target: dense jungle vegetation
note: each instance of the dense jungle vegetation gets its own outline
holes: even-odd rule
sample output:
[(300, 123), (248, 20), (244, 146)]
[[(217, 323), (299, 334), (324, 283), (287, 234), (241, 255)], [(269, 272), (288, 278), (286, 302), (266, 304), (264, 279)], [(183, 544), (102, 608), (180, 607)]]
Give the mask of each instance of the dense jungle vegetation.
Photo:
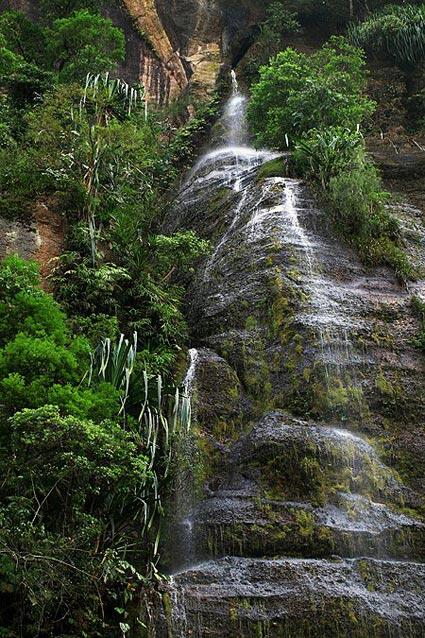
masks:
[[(198, 133), (208, 127), (217, 113), (217, 99), (200, 107), (195, 118), (177, 129), (170, 111), (146, 108), (143, 86), (131, 86), (115, 76), (116, 64), (124, 59), (125, 35), (100, 13), (97, 0), (42, 0), (40, 20), (34, 23), (21, 13), (7, 10), (0, 15), (0, 216), (10, 220), (30, 220), (35, 201), (59, 211), (66, 223), (65, 248), (48, 283), (49, 292), (42, 288), (38, 266), (11, 255), (0, 264), (0, 438), (1, 442), (0, 521), (0, 638), (144, 636), (149, 619), (149, 590), (160, 578), (158, 558), (163, 502), (178, 441), (190, 422), (190, 405), (174, 388), (173, 376), (180, 359), (184, 361), (187, 333), (183, 304), (186, 279), (210, 246), (191, 231), (162, 235), (161, 226), (169, 191), (192, 152)], [(313, 182), (337, 228), (369, 264), (389, 264), (403, 280), (416, 276), (402, 248), (401, 229), (387, 207), (388, 198), (377, 170), (368, 157), (363, 136), (369, 125), (375, 104), (365, 96), (366, 55), (383, 55), (407, 69), (425, 56), (425, 25), (423, 5), (388, 5), (380, 0), (367, 3), (359, 0), (280, 0), (271, 2), (246, 73), (251, 86), (249, 121), (258, 143), (292, 152), (293, 170)], [(338, 33), (312, 55), (285, 47), (288, 34), (300, 33), (314, 22)], [(419, 300), (415, 307), (423, 320), (424, 310)]]
[(11, 220), (29, 221), (36, 200), (60, 212), (66, 223), (66, 251), (61, 256), (48, 283), (51, 294), (41, 290), (37, 264), (11, 256), (0, 264), (0, 370), (2, 467), (0, 521), (0, 636), (125, 636), (131, 630), (143, 631), (142, 598), (145, 584), (155, 582), (162, 507), (161, 498), (172, 456), (172, 444), (190, 420), (186, 399), (173, 394), (171, 372), (182, 352), (188, 332), (182, 311), (183, 281), (197, 259), (208, 251), (208, 244), (189, 231), (166, 236), (159, 231), (166, 193), (190, 153), (193, 138), (215, 114), (216, 104), (206, 104), (188, 126), (177, 131), (168, 113), (146, 109), (143, 90), (110, 75), (124, 56), (124, 34), (98, 13), (99, 2), (51, 2), (41, 2), (41, 22), (30, 22), (22, 13), (7, 11), (0, 15), (0, 165), (1, 217)]

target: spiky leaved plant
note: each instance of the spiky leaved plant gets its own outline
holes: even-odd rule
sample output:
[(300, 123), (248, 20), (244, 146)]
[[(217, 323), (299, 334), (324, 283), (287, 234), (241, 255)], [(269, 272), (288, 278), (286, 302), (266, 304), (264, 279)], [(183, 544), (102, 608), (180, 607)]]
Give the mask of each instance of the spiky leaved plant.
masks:
[(364, 22), (350, 25), (348, 29), (348, 38), (355, 45), (373, 53), (383, 53), (393, 59), (395, 63), (413, 65), (425, 58), (425, 5), (389, 5), (381, 11), (371, 14)]
[[(152, 576), (156, 571), (159, 558), (159, 547), (161, 536), (161, 523), (164, 512), (163, 502), (167, 489), (171, 465), (176, 453), (178, 440), (187, 435), (191, 424), (191, 407), (190, 400), (186, 393), (181, 393), (177, 387), (172, 395), (164, 394), (162, 377), (158, 375), (153, 389), (146, 371), (143, 371), (143, 393), (141, 409), (137, 418), (131, 418), (125, 421), (125, 426), (131, 428), (140, 448), (144, 453), (148, 462), (147, 472), (138, 497), (140, 504), (141, 536), (145, 538), (147, 551), (146, 567), (148, 575)], [(122, 333), (114, 345), (109, 338), (103, 340), (91, 359), (91, 365), (88, 374), (88, 383), (93, 384), (97, 378), (110, 383), (121, 392), (121, 407), (119, 415), (124, 415), (126, 403), (131, 392), (131, 380), (135, 367), (138, 337), (135, 331), (131, 340), (126, 339)]]
[[(106, 128), (110, 125), (114, 117), (129, 117), (136, 107), (144, 105), (146, 121), (147, 117), (147, 104), (144, 88), (140, 86), (132, 86), (120, 78), (111, 78), (109, 73), (94, 75), (89, 73), (86, 77), (85, 85), (78, 109), (71, 112), (75, 138), (84, 141), (86, 158), (82, 166), (82, 178), (86, 194), (86, 201), (84, 213), (87, 221), (91, 247), (92, 265), (96, 265), (96, 247), (98, 230), (97, 213), (101, 183), (100, 175), (105, 168), (104, 157), (107, 153), (108, 147), (107, 137), (104, 133)], [(107, 166), (108, 172), (113, 174), (113, 166)], [(85, 123), (88, 123), (88, 131), (85, 130)]]

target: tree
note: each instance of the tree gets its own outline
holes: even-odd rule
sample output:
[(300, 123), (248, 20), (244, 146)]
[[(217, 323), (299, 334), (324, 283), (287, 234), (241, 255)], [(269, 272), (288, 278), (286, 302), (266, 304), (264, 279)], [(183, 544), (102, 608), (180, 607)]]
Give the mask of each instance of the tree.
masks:
[(44, 31), (38, 24), (31, 21), (22, 13), (17, 11), (5, 11), (0, 16), (0, 33), (4, 40), (5, 46), (19, 56), (26, 62), (39, 64), (43, 57), (46, 45)]
[(123, 60), (125, 55), (125, 38), (121, 30), (113, 26), (111, 20), (85, 10), (80, 10), (67, 17), (55, 20), (51, 29), (47, 31), (48, 44), (47, 45), (49, 57), (54, 68), (58, 70), (61, 81), (83, 80), (88, 73), (95, 74), (113, 70), (118, 62)]
[(252, 88), (252, 95), (248, 110), (248, 117), (255, 134), (258, 144), (264, 144), (279, 148), (294, 144), (302, 135), (312, 129), (333, 126), (355, 129), (373, 109), (373, 103), (362, 95), (366, 77), (364, 56), (362, 51), (350, 45), (342, 38), (333, 37), (316, 53), (310, 56), (288, 49), (278, 54), (268, 65), (260, 68), (260, 80)]
[(15, 256), (9, 256), (0, 264), (0, 388), (2, 412), (8, 416), (25, 407), (36, 408), (48, 402), (58, 405), (64, 414), (72, 413), (81, 417), (98, 418), (110, 418), (119, 412), (119, 393), (107, 384), (100, 383), (95, 389), (80, 384), (90, 365), (89, 344), (84, 338), (74, 338), (70, 333), (64, 313), (50, 295), (40, 289), (38, 268), (31, 262), (26, 262)]
[(40, 10), (43, 16), (46, 20), (50, 20), (69, 16), (73, 12), (83, 9), (89, 10), (94, 13), (99, 12), (104, 4), (104, 0), (40, 0)]
[[(155, 223), (164, 190), (175, 173), (161, 136), (163, 129), (160, 121), (153, 117), (146, 119), (142, 94), (124, 83), (109, 77), (93, 78), (89, 77), (85, 89), (75, 85), (62, 85), (50, 92), (29, 118), (28, 140), (32, 147), (37, 140), (37, 156), (34, 161), (39, 173), (46, 177), (46, 186), (66, 197), (68, 214), (73, 223), (69, 251), (59, 262), (55, 277), (58, 298), (72, 315), (117, 314), (128, 332), (136, 329), (153, 349), (160, 347), (162, 361), (170, 360), (170, 349), (186, 337), (186, 325), (181, 311), (182, 287), (176, 284), (176, 277), (189, 271), (195, 259), (207, 252), (208, 244), (189, 231), (166, 237), (156, 234)], [(114, 252), (114, 262), (105, 263), (100, 248), (108, 244)], [(168, 351), (163, 359), (164, 348)]]
[(53, 80), (52, 75), (42, 66), (46, 63), (45, 56), (46, 42), (44, 30), (38, 25), (28, 20), (23, 13), (12, 11), (6, 11), (0, 15), (0, 86), (5, 89), (11, 105), (18, 110), (27, 107), (35, 98), (43, 93)]

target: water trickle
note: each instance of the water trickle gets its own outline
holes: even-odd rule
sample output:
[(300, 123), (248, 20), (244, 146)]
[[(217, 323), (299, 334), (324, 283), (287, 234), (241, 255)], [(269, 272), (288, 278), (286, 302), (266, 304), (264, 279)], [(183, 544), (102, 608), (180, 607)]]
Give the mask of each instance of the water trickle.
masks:
[(194, 389), (195, 383), (196, 368), (199, 357), (198, 349), (192, 347), (189, 351), (189, 355), (190, 361), (189, 365), (183, 384), (186, 396), (191, 397)]
[[(196, 542), (192, 514), (196, 504), (196, 493), (193, 469), (193, 464), (196, 457), (196, 445), (192, 436), (187, 436), (182, 442), (179, 451), (180, 466), (177, 470), (174, 488), (174, 501), (173, 505), (175, 526), (172, 559), (172, 570), (180, 570), (188, 567), (194, 563), (196, 555)], [(196, 376), (199, 353), (196, 348), (190, 348), (189, 353), (189, 365), (182, 385), (185, 394), (189, 399), (193, 399), (196, 388)], [(192, 418), (196, 419), (196, 409), (192, 407)]]

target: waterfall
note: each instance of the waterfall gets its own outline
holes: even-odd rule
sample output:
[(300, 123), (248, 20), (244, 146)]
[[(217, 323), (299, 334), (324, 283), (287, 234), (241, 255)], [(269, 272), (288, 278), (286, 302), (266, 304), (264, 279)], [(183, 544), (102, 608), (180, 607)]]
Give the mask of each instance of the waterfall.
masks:
[[(364, 329), (367, 318), (360, 293), (366, 277), (359, 266), (355, 286), (344, 275), (351, 268), (350, 255), (319, 227), (320, 210), (301, 181), (261, 171), (266, 163), (282, 156), (271, 151), (251, 147), (247, 124), (247, 102), (232, 71), (231, 93), (208, 149), (196, 163), (175, 203), (172, 218), (212, 238), (213, 251), (198, 273), (189, 301), (192, 333), (199, 349), (191, 348), (184, 388), (196, 401), (206, 401), (209, 418), (198, 424), (207, 474), (203, 499), (196, 500), (192, 482), (186, 479), (181, 486), (183, 496), (180, 519), (181, 540), (172, 537), (178, 565), (171, 583), (171, 634), (176, 638), (276, 636), (373, 636), (375, 626), (382, 638), (416, 638), (425, 624), (425, 609), (421, 592), (425, 584), (425, 566), (411, 560), (423, 540), (424, 524), (399, 508), (414, 500), (411, 493), (382, 461), (371, 443), (349, 430), (342, 416), (336, 425), (302, 420), (275, 408), (289, 405), (284, 394), (294, 379), (311, 390), (310, 374), (324, 371), (323, 392), (330, 394), (332, 379), (355, 379), (357, 365), (368, 366), (370, 360), (351, 343), (354, 331)], [(209, 419), (216, 408), (218, 422), (227, 426), (228, 411), (223, 410), (223, 395), (217, 396), (217, 368), (210, 382), (204, 356), (207, 351), (222, 359), (240, 381), (242, 421), (228, 438), (220, 439)], [(293, 352), (309, 364), (297, 368)], [(275, 322), (275, 298), (282, 302)], [(267, 385), (275, 392), (265, 397)], [(401, 594), (393, 585), (402, 583)]]
[[(339, 377), (343, 370), (347, 372), (355, 358), (349, 337), (349, 330), (352, 326), (348, 310), (339, 302), (345, 291), (323, 277), (315, 253), (315, 243), (300, 221), (300, 181), (282, 177), (268, 179), (252, 188), (252, 177), (261, 165), (271, 160), (279, 158), (281, 154), (265, 150), (257, 150), (250, 145), (247, 123), (247, 98), (240, 92), (235, 71), (232, 71), (232, 93), (225, 106), (222, 121), (224, 132), (223, 144), (217, 148), (209, 149), (200, 159), (191, 173), (188, 184), (184, 190), (184, 204), (201, 204), (213, 190), (228, 188), (238, 195), (228, 226), (215, 247), (205, 267), (203, 277), (204, 285), (221, 272), (221, 262), (225, 260), (228, 244), (241, 225), (241, 220), (245, 219), (246, 236), (244, 241), (255, 242), (262, 239), (263, 231), (268, 234), (270, 222), (278, 225), (280, 240), (298, 254), (304, 270), (303, 279), (300, 283), (309, 295), (308, 308), (299, 315), (299, 320), (309, 325), (317, 334), (324, 371), (328, 380), (331, 368)], [(279, 189), (282, 193), (280, 205), (270, 207), (267, 204), (268, 197)]]

